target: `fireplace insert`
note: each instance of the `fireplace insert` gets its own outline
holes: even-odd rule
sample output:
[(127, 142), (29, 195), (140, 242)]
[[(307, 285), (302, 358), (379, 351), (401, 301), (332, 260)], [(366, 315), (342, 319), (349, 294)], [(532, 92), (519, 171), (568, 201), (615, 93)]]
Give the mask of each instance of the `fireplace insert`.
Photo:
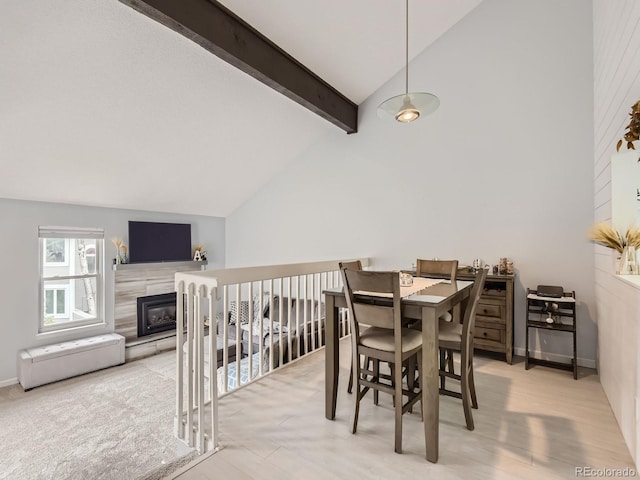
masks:
[(137, 328), (138, 338), (156, 333), (176, 329), (176, 291), (170, 293), (140, 297), (137, 298)]

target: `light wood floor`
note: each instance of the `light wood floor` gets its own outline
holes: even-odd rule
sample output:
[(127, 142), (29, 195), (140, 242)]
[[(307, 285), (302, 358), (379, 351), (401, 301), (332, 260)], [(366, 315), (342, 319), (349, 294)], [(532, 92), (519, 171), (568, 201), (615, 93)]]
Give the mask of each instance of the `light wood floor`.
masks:
[(635, 467), (595, 372), (581, 368), (579, 380), (575, 382), (569, 372), (537, 366), (525, 372), (523, 363), (516, 360), (511, 366), (497, 359), (476, 355), (476, 381), (479, 409), (474, 411), (475, 431), (466, 431), (461, 402), (448, 396), (440, 398), (440, 457), (437, 465), (426, 462), (422, 425), (417, 413), (404, 415), (403, 454), (393, 453), (393, 413), (389, 396), (381, 395), (380, 406), (374, 406), (369, 393), (362, 403), (357, 435), (351, 435), (349, 427), (353, 404), (352, 396), (346, 393), (349, 345), (343, 340), (341, 347), (341, 367), (337, 413), (335, 422), (324, 418), (324, 355), (322, 351), (273, 373), (267, 378), (222, 399), (220, 406), (222, 450), (175, 473), (172, 477), (181, 480), (232, 479), (324, 479), (398, 478), (473, 479), (558, 479), (576, 478), (576, 467), (607, 468)]

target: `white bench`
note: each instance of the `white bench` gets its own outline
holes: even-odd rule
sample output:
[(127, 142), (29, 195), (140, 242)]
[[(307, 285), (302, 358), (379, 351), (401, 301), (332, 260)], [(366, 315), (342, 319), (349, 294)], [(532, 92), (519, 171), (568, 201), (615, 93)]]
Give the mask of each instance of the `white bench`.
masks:
[(18, 380), (25, 390), (48, 383), (124, 363), (125, 359), (125, 337), (115, 333), (110, 333), (91, 337), (49, 345), (22, 350), (18, 354)]

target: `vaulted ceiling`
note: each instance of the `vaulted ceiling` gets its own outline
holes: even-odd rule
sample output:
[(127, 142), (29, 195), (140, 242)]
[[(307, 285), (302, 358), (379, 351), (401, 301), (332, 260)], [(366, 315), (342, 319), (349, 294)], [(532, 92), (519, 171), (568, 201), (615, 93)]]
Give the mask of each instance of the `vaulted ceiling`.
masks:
[[(0, 131), (0, 197), (179, 213), (227, 216), (323, 136), (344, 133), (330, 123), (215, 56), (188, 39), (115, 0), (7, 0), (0, 3)], [(404, 67), (404, 0), (241, 1), (226, 0), (222, 3), (355, 103), (362, 102)], [(482, 0), (413, 0), (410, 4), (410, 58), (421, 53)]]

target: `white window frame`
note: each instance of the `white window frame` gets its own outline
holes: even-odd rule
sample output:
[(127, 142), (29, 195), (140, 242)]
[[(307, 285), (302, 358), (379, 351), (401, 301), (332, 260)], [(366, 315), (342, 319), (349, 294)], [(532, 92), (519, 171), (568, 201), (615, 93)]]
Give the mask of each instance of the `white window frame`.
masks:
[[(43, 309), (44, 315), (50, 315), (56, 318), (65, 318), (71, 315), (69, 306), (70, 304), (70, 285), (66, 284), (50, 284), (44, 287), (45, 302), (44, 300), (43, 304)], [(57, 297), (56, 292), (61, 290), (64, 291), (65, 301), (65, 311), (62, 313), (58, 313), (56, 308), (57, 304)], [(46, 312), (46, 291), (50, 291), (54, 292), (53, 302), (54, 306), (54, 312), (50, 314)]]
[[(41, 227), (39, 228), (40, 272), (40, 309), (38, 332), (43, 333), (62, 331), (80, 327), (100, 325), (105, 323), (104, 308), (104, 230), (93, 228), (61, 227)], [(70, 245), (77, 243), (72, 239), (95, 239), (95, 273), (76, 274), (74, 267), (77, 253), (71, 250)], [(49, 316), (45, 311), (45, 303), (46, 297), (45, 290), (67, 289), (65, 295), (68, 321), (45, 325), (45, 316)], [(95, 280), (95, 314), (90, 316), (76, 309), (71, 289), (75, 289), (76, 281), (84, 279)], [(64, 262), (51, 262), (47, 255), (46, 242), (50, 239), (65, 239), (65, 255)], [(51, 267), (65, 267), (69, 267), (67, 273), (45, 276), (45, 267), (49, 267), (48, 272), (51, 273)], [(63, 318), (63, 316), (54, 314), (53, 318)], [(69, 284), (61, 283), (69, 280)]]

